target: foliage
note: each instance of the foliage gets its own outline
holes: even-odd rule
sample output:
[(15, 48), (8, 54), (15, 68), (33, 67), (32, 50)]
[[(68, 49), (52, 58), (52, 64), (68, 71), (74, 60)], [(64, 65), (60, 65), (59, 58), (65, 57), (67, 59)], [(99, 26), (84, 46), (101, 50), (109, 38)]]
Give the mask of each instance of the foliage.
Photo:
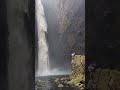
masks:
[(71, 63), (72, 64), (71, 68), (72, 70), (70, 78), (71, 80), (67, 83), (69, 84), (73, 86), (73, 87), (77, 87), (81, 90), (84, 90), (85, 86), (85, 70), (84, 72), (85, 66), (85, 56), (83, 55), (77, 55), (73, 56), (73, 59)]

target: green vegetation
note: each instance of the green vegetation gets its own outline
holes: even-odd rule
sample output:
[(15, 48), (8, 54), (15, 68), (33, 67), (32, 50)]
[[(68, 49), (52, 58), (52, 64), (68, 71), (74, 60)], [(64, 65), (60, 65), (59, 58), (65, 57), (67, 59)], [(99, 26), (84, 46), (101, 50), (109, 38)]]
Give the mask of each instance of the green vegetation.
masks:
[[(71, 71), (72, 69), (71, 74), (70, 76), (62, 77), (53, 78), (52, 80), (52, 78), (48, 80), (47, 81), (47, 82), (52, 83), (50, 84), (54, 84), (53, 85), (56, 89), (57, 90), (66, 90), (66, 88), (69, 90), (86, 90), (84, 89), (85, 87), (85, 70), (84, 72), (85, 66), (85, 56), (83, 55), (76, 55), (72, 57), (71, 66)], [(46, 83), (45, 83), (46, 81), (40, 80), (37, 80), (36, 82), (36, 86), (39, 87), (46, 87)]]
[(78, 90), (84, 90), (85, 86), (85, 69), (84, 71), (85, 67), (85, 56), (83, 55), (76, 55), (72, 57), (73, 59), (71, 63), (72, 64), (71, 67), (72, 71), (70, 77), (70, 81), (67, 83), (69, 84), (73, 87), (76, 87), (80, 89)]

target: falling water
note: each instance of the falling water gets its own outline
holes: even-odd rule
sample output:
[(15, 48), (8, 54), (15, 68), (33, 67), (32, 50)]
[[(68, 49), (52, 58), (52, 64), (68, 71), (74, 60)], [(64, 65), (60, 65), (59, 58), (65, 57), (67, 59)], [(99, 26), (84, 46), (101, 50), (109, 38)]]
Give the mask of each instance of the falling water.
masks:
[(36, 76), (40, 76), (44, 75), (49, 74), (49, 58), (48, 51), (48, 47), (46, 39), (47, 27), (47, 25), (45, 17), (44, 10), (41, 0), (35, 0), (35, 10), (36, 18), (35, 16), (36, 20), (36, 27), (38, 39), (38, 53), (37, 57), (38, 55), (38, 60), (37, 65), (38, 63), (37, 67), (38, 65), (36, 72)]
[(42, 4), (42, 0), (35, 0), (35, 18), (36, 22), (35, 20), (36, 30), (35, 28), (36, 34), (36, 39), (37, 43), (35, 44), (39, 45), (37, 47), (36, 59), (36, 63), (35, 61), (37, 68), (36, 66), (35, 72), (35, 76), (37, 77), (41, 76), (56, 75), (65, 75), (70, 73), (71, 72), (67, 70), (67, 72), (64, 68), (64, 70), (60, 68), (56, 67), (52, 68), (52, 70), (50, 69), (49, 60), (48, 46), (47, 44), (46, 35), (48, 34), (47, 31), (47, 24), (44, 11), (44, 8)]

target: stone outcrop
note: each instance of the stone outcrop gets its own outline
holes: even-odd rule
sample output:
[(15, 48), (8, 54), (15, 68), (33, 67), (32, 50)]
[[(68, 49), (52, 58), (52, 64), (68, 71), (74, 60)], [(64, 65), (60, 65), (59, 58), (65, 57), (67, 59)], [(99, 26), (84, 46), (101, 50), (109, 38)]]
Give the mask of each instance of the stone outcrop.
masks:
[(94, 72), (93, 79), (93, 80), (96, 85), (97, 90), (120, 90), (120, 71), (105, 69), (98, 69)]
[(71, 63), (72, 67), (71, 65), (71, 73), (70, 78), (71, 80), (67, 83), (71, 85), (72, 85), (72, 86), (77, 88), (77, 90), (84, 90), (85, 86), (85, 56), (83, 55), (76, 55), (72, 57), (74, 58), (73, 59)]

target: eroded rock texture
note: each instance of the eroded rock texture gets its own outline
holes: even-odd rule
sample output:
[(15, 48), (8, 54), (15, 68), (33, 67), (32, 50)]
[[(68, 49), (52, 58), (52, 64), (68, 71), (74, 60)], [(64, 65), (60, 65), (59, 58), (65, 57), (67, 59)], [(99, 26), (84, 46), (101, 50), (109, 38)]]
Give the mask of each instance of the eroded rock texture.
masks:
[(8, 62), (8, 89), (11, 90), (34, 90), (34, 40), (34, 27), (34, 0), (8, 0), (6, 1), (7, 9), (7, 17), (8, 33), (8, 51), (9, 55)]
[(93, 79), (93, 80), (96, 85), (97, 90), (120, 90), (120, 72), (118, 71), (106, 69), (98, 69), (94, 72)]
[(7, 90), (8, 89), (7, 85), (8, 87), (7, 78), (7, 63), (8, 59), (7, 61), (8, 57), (8, 53), (6, 52), (8, 52), (8, 48), (7, 43), (8, 45), (7, 38), (8, 40), (7, 35), (8, 35), (7, 28), (6, 13), (6, 1), (4, 0), (5, 1), (1, 0), (0, 1), (0, 90)]
[(67, 83), (69, 84), (75, 88), (77, 89), (75, 90), (84, 90), (85, 88), (85, 56), (83, 55), (77, 55), (73, 56), (73, 58), (71, 64), (71, 70), (70, 81)]

